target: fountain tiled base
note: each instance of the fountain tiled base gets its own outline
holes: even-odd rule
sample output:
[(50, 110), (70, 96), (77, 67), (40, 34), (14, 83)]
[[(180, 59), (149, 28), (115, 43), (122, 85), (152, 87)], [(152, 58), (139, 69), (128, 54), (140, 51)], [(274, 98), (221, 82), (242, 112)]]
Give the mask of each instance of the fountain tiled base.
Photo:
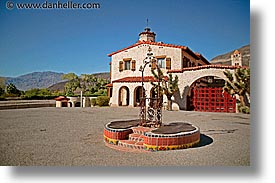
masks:
[[(199, 143), (200, 139), (200, 132), (199, 128), (191, 124), (183, 123), (188, 125), (187, 129), (176, 129), (176, 127), (170, 128), (169, 127), (156, 129), (156, 128), (141, 127), (136, 125), (125, 128), (117, 128), (112, 127), (111, 123), (105, 124), (104, 133), (104, 140), (108, 145), (120, 147), (127, 149), (143, 151), (161, 151), (182, 149), (189, 148), (194, 146)], [(182, 125), (179, 125), (179, 128), (181, 128)], [(170, 124), (175, 124), (174, 122)]]

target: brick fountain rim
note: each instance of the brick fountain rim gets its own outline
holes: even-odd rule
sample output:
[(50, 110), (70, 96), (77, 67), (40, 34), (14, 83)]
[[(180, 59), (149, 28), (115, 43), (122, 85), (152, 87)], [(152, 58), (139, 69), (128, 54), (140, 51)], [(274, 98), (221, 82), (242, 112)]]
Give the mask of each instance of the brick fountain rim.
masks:
[[(108, 147), (113, 146), (122, 146), (125, 148), (133, 149), (137, 149), (141, 151), (157, 151), (170, 150), (183, 149), (187, 148), (192, 147), (199, 143), (200, 139), (200, 130), (198, 127), (186, 122), (173, 122), (168, 124), (164, 124), (158, 128), (152, 128), (139, 126), (139, 119), (134, 119), (130, 120), (124, 120), (112, 121), (106, 124), (105, 125), (104, 134), (104, 138), (105, 142)], [(138, 142), (134, 144), (131, 138), (132, 134), (139, 134), (141, 139), (145, 143)], [(127, 142), (132, 143), (127, 145)]]

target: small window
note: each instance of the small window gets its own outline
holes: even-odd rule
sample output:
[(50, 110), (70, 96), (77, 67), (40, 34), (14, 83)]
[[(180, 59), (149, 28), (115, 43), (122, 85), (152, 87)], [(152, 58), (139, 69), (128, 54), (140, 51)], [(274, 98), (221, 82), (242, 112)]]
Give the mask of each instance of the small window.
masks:
[(158, 65), (158, 67), (161, 68), (165, 68), (165, 61), (166, 63), (165, 58), (159, 58), (157, 59)]
[(188, 67), (188, 58), (184, 56), (183, 59), (182, 63), (183, 61), (182, 65), (182, 68)]
[(130, 61), (125, 61), (124, 64), (124, 70), (130, 70)]

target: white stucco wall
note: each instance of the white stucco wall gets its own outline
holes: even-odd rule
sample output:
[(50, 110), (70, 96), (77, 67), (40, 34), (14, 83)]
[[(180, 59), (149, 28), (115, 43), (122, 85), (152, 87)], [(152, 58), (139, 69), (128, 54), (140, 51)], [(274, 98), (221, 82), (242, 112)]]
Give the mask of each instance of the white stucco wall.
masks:
[[(116, 54), (112, 55), (112, 77), (111, 75), (112, 81), (122, 78), (130, 76), (141, 76), (141, 72), (139, 70), (140, 66), (143, 65), (143, 61), (147, 55), (149, 45), (147, 44), (142, 44), (124, 51), (120, 52)], [(167, 57), (171, 58), (171, 69), (177, 69), (181, 68), (182, 49), (178, 48), (166, 47), (161, 46), (151, 45), (149, 46), (151, 47), (155, 57), (157, 56), (161, 56), (165, 55)], [(121, 73), (119, 70), (119, 62), (123, 60), (123, 58), (131, 58), (131, 59), (136, 61), (136, 69), (135, 71), (129, 70), (123, 70)], [(150, 67), (147, 67), (144, 73), (145, 76), (152, 76)], [(163, 72), (166, 72), (166, 69), (163, 69)]]
[[(119, 104), (119, 97), (120, 93), (119, 92), (120, 88), (127, 87), (129, 90), (129, 105), (130, 107), (134, 107), (135, 93), (135, 89), (139, 86), (141, 86), (141, 83), (114, 83), (113, 86), (113, 94), (110, 102), (111, 106), (118, 106)], [(144, 85), (145, 93), (147, 97), (150, 97), (150, 92), (152, 88), (152, 87), (151, 83), (147, 82), (145, 82)], [(167, 100), (166, 96), (164, 99), (164, 102), (168, 101)], [(147, 104), (148, 106), (148, 101)]]

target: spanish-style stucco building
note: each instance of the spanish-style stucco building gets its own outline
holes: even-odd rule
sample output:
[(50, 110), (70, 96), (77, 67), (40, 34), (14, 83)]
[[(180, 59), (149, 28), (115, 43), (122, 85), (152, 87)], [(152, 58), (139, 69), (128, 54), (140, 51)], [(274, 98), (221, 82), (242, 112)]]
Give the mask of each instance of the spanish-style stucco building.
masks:
[[(130, 106), (134, 107), (139, 105), (141, 94), (141, 72), (138, 70), (143, 63), (148, 51), (149, 46), (157, 61), (157, 63), (165, 75), (171, 72), (173, 76), (178, 75), (179, 79), (179, 92), (174, 97), (174, 101), (173, 103), (174, 107), (185, 110), (188, 110), (188, 101), (190, 97), (191, 87), (199, 80), (201, 82), (217, 78), (226, 79), (222, 72), (226, 69), (233, 70), (239, 66), (232, 66), (210, 65), (207, 59), (203, 57), (201, 53), (196, 53), (186, 46), (162, 43), (164, 42), (157, 42), (155, 38), (156, 34), (147, 27), (144, 31), (139, 34), (139, 38), (137, 42), (127, 47), (111, 53), (107, 55), (111, 57), (110, 68), (110, 73), (111, 83), (107, 85), (110, 98), (110, 106)], [(145, 80), (144, 88), (147, 96), (152, 96), (154, 92), (153, 87), (150, 81), (154, 80), (151, 71), (152, 68), (146, 67), (144, 74), (144, 82)], [(164, 95), (164, 106), (167, 100)]]
[[(111, 98), (110, 102), (111, 106), (137, 106), (139, 101), (139, 97), (141, 89), (141, 73), (139, 70), (148, 51), (148, 47), (150, 46), (154, 55), (158, 61), (158, 66), (161, 67), (162, 71), (166, 74), (168, 70), (173, 70), (197, 66), (207, 65), (210, 63), (200, 54), (194, 52), (186, 46), (177, 45), (171, 44), (166, 44), (162, 42), (156, 42), (155, 38), (156, 34), (149, 29), (151, 28), (145, 28), (145, 30), (139, 34), (139, 40), (134, 44), (123, 49), (113, 52), (108, 55), (111, 59), (110, 68), (111, 84), (108, 85), (109, 89), (109, 94)], [(149, 81), (152, 79), (151, 69), (147, 68), (144, 73), (145, 79), (145, 89), (147, 96), (150, 96), (152, 92), (151, 93), (152, 86)]]

